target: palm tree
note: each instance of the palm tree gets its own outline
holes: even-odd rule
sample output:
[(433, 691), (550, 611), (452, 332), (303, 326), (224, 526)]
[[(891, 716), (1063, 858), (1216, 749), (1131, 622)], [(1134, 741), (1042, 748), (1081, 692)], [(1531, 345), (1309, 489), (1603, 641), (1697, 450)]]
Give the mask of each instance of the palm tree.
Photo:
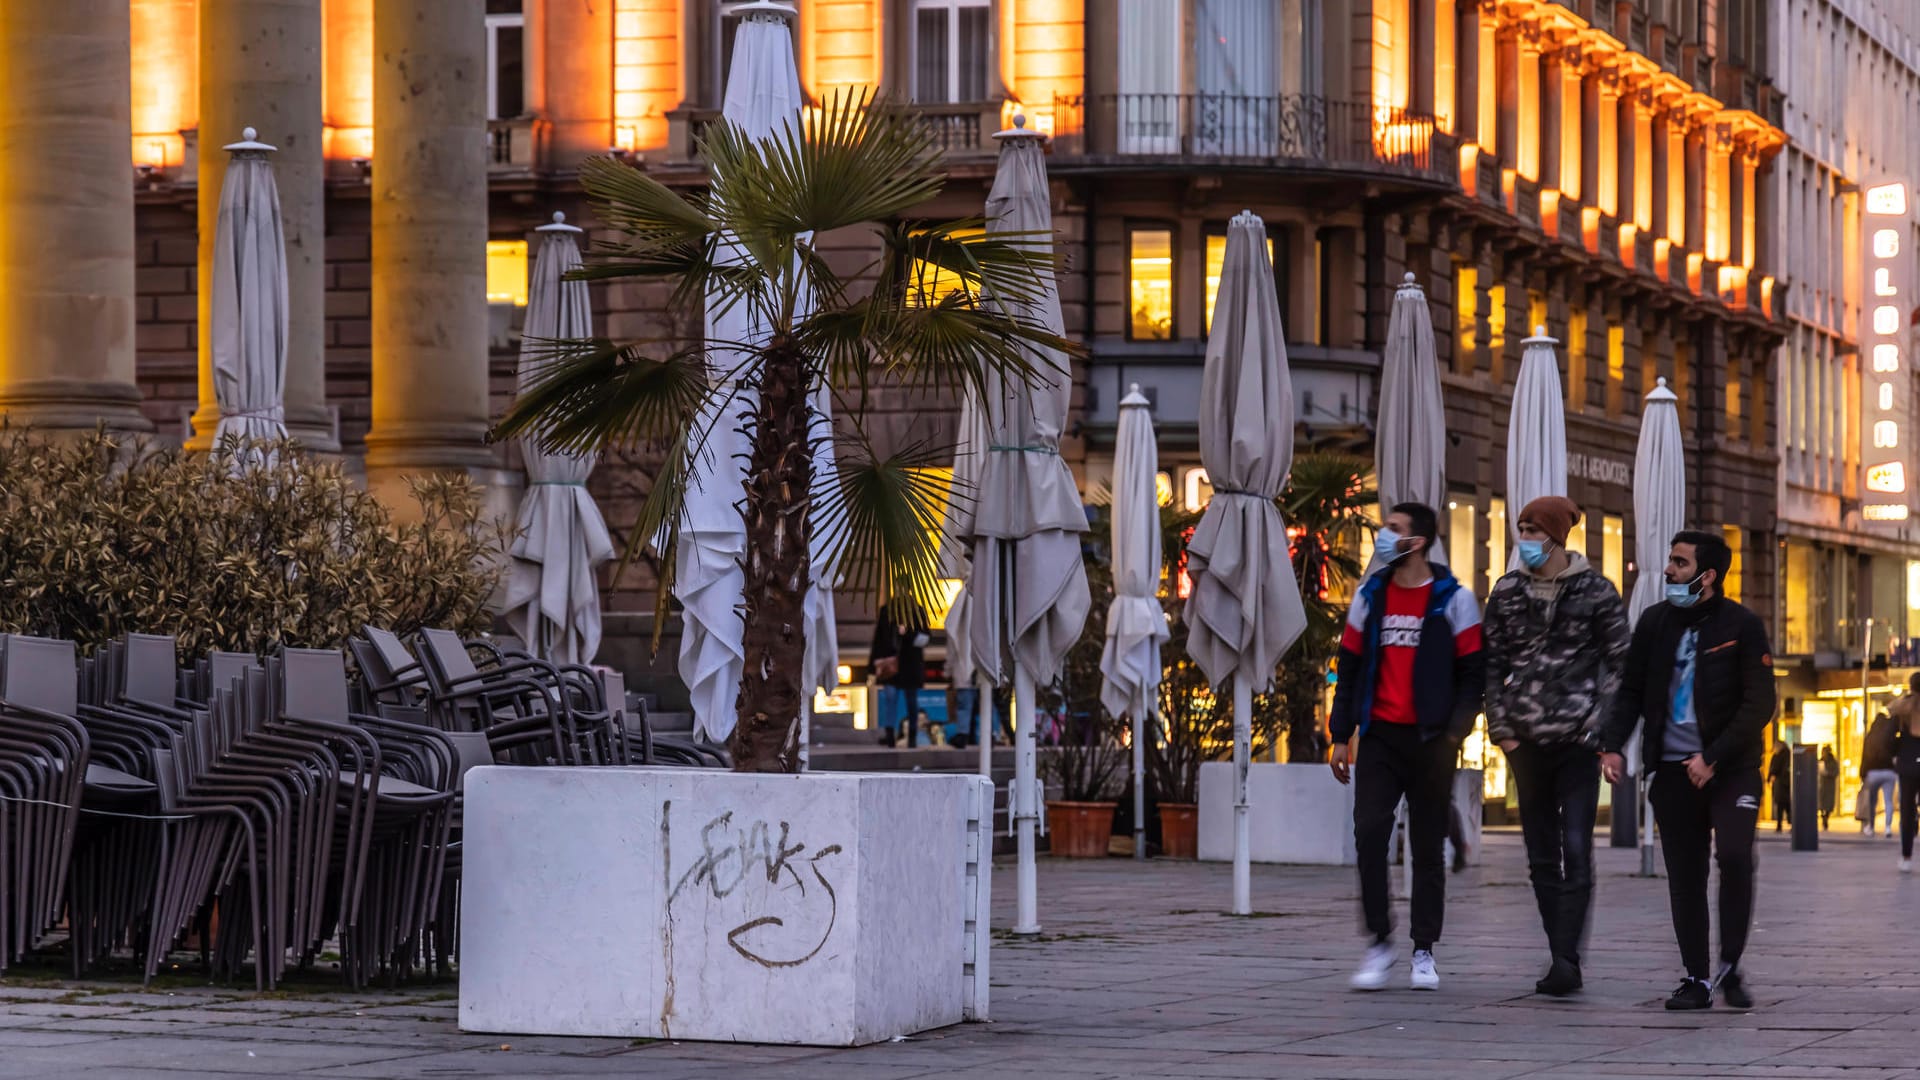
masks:
[[(738, 423), (749, 445), (741, 511), (745, 522), (744, 673), (730, 749), (740, 771), (794, 771), (804, 683), (804, 599), (811, 584), (813, 532), (821, 529), (836, 568), (853, 592), (887, 596), (894, 609), (937, 604), (940, 528), (948, 492), (927, 468), (950, 460), (951, 449), (917, 444), (882, 457), (866, 436), (859, 407), (876, 376), (923, 391), (983, 386), (989, 376), (1031, 380), (1038, 346), (1074, 355), (1078, 347), (1016, 313), (1043, 288), (1052, 238), (979, 232), (980, 221), (927, 222), (913, 215), (943, 187), (946, 171), (928, 132), (908, 115), (858, 95), (841, 95), (769, 138), (757, 141), (721, 122), (700, 140), (713, 177), (705, 190), (676, 192), (627, 164), (603, 158), (586, 162), (581, 179), (599, 214), (621, 237), (595, 251), (577, 277), (668, 282), (675, 306), (744, 307), (766, 332), (744, 342), (679, 338), (552, 342), (539, 376), (497, 426), (496, 435), (531, 437), (549, 449), (579, 452), (633, 444), (667, 445), (667, 457), (631, 534), (637, 541), (662, 535), (674, 545), (691, 474), (716, 465), (702, 450), (717, 424)], [(853, 447), (834, 476), (814, 476), (814, 389), (828, 386)], [(836, 271), (813, 240), (834, 230), (864, 230), (879, 254), (852, 274)]]
[(1297, 457), (1280, 503), (1289, 528), (1291, 556), (1307, 615), (1307, 628), (1278, 670), (1276, 688), (1285, 703), (1290, 761), (1318, 761), (1327, 747), (1317, 708), (1325, 690), (1328, 667), (1336, 653), (1347, 609), (1334, 598), (1350, 592), (1365, 571), (1365, 562), (1359, 555), (1366, 508), (1378, 502), (1370, 483), (1372, 464), (1363, 458), (1335, 452), (1313, 452)]

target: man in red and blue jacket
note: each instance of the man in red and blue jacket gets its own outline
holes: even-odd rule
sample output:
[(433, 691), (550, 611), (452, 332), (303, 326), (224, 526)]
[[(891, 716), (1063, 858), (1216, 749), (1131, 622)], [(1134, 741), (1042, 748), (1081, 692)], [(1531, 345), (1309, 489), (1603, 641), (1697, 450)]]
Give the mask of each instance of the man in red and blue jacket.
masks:
[(1354, 824), (1365, 927), (1374, 940), (1350, 982), (1356, 990), (1379, 990), (1386, 985), (1394, 963), (1387, 851), (1399, 802), (1406, 799), (1413, 870), (1411, 933), (1414, 950), (1410, 985), (1417, 990), (1438, 990), (1439, 980), (1432, 949), (1442, 930), (1445, 901), (1444, 855), (1458, 747), (1472, 729), (1482, 704), (1484, 681), (1480, 612), (1471, 590), (1428, 556), (1437, 536), (1437, 512), (1417, 502), (1394, 505), (1375, 541), (1380, 568), (1358, 589), (1342, 636), (1330, 723), (1332, 771), (1341, 783), (1355, 782)]

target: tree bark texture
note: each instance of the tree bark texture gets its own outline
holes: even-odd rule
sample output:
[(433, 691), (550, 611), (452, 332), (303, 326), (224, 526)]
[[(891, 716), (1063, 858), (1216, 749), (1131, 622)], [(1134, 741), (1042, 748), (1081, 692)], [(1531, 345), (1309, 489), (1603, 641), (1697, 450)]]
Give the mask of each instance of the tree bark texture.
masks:
[(810, 365), (798, 354), (776, 342), (763, 357), (757, 409), (753, 421), (743, 509), (745, 524), (743, 642), (746, 658), (738, 703), (739, 721), (728, 743), (736, 772), (794, 772), (798, 770), (798, 737), (804, 689), (805, 598), (810, 586), (810, 497), (813, 473), (809, 402)]

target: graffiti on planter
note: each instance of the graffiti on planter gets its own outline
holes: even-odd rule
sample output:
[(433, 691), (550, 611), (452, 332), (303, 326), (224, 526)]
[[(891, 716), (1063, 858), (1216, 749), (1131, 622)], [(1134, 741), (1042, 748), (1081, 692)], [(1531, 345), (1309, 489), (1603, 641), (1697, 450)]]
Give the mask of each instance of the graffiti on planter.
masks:
[(722, 922), (739, 920), (726, 934), (728, 945), (742, 957), (768, 968), (787, 968), (802, 965), (819, 954), (832, 934), (837, 918), (837, 897), (831, 873), (834, 857), (844, 852), (839, 844), (816, 846), (794, 836), (789, 822), (739, 818), (730, 810), (714, 816), (698, 829), (697, 854), (691, 865), (676, 873), (671, 799), (662, 804), (661, 829), (663, 871), (667, 893), (667, 933), (672, 934), (674, 903), (704, 895), (709, 905), (725, 903), (729, 912)]

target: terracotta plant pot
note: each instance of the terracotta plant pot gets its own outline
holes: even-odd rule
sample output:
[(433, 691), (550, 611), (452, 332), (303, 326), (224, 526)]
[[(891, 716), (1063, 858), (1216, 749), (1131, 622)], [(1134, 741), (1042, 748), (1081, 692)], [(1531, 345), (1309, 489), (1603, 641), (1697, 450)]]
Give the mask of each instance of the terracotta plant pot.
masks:
[(1198, 817), (1196, 804), (1161, 803), (1158, 808), (1161, 826), (1161, 855), (1166, 858), (1197, 859), (1197, 831)]
[(1107, 856), (1116, 802), (1049, 801), (1047, 805), (1050, 852), (1057, 856), (1086, 858)]

